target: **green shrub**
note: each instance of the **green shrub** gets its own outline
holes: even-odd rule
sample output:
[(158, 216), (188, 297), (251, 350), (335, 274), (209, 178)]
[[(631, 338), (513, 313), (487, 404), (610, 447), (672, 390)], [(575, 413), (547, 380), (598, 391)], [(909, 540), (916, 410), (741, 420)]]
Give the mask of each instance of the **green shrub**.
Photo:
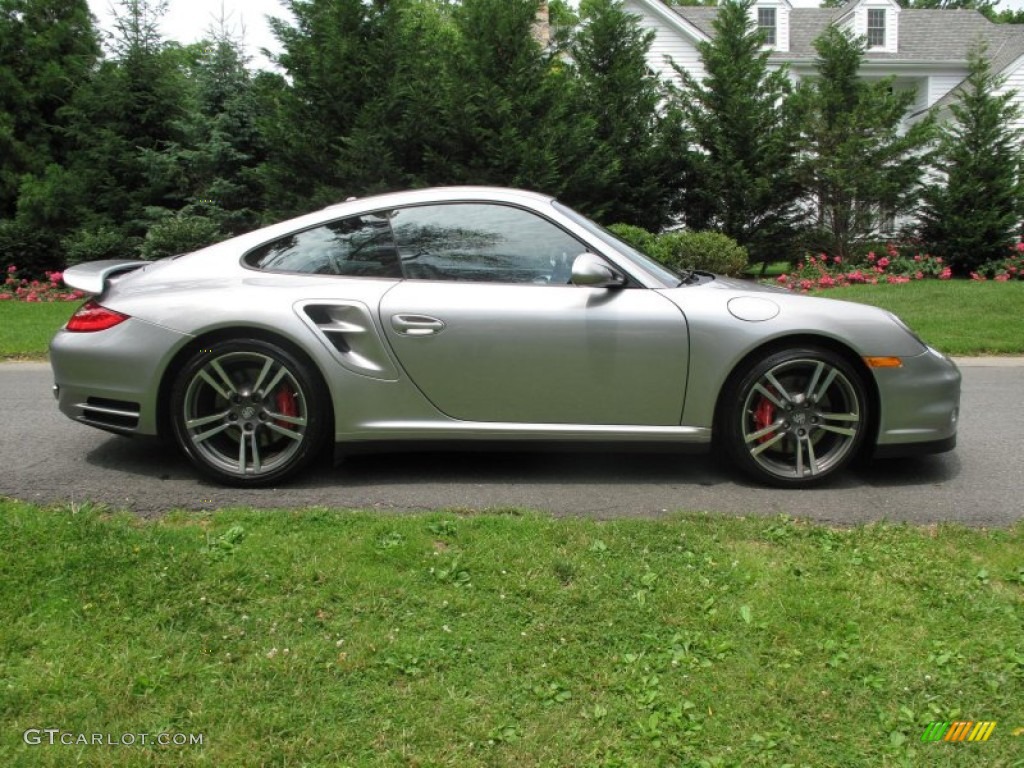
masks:
[(20, 219), (0, 220), (0, 267), (15, 266), (18, 270), (20, 277), (28, 279), (45, 279), (47, 272), (61, 270), (64, 265), (64, 255), (58, 237), (48, 229), (32, 226)]
[(720, 233), (707, 231), (701, 232), (682, 231), (656, 235), (642, 228), (626, 224), (615, 224), (607, 228), (630, 245), (672, 269), (697, 269), (727, 275), (738, 275), (748, 266), (748, 252), (731, 238)]
[(658, 236), (640, 227), (627, 224), (612, 224), (608, 230), (627, 243), (648, 256), (660, 260), (659, 255)]
[(204, 217), (191, 215), (177, 215), (167, 217), (156, 222), (150, 226), (141, 247), (141, 256), (146, 259), (157, 259), (193, 251), (224, 239), (217, 222)]
[(669, 267), (675, 269), (697, 269), (725, 275), (738, 275), (748, 266), (748, 252), (728, 236), (715, 232), (693, 232), (685, 231), (665, 234), (658, 238), (658, 258)]
[(62, 240), (66, 255), (67, 266), (86, 262), (107, 259), (127, 259), (138, 258), (139, 240), (125, 235), (111, 227), (101, 226), (92, 229), (82, 229), (76, 231)]

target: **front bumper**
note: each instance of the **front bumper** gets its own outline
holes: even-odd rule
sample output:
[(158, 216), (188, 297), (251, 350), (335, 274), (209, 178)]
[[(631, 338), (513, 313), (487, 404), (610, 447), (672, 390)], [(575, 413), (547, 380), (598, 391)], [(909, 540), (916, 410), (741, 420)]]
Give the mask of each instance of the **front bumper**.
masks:
[(955, 446), (959, 418), (961, 374), (954, 362), (944, 355), (929, 347), (925, 353), (914, 357), (904, 358), (902, 367), (873, 369), (879, 391), (881, 412), (875, 455), (887, 457), (949, 451)]
[(54, 391), (60, 411), (75, 421), (121, 434), (157, 435), (157, 402), (161, 375), (170, 359), (191, 337), (135, 318), (130, 319), (108, 330), (91, 333), (57, 332), (50, 345), (50, 360), (54, 376)]

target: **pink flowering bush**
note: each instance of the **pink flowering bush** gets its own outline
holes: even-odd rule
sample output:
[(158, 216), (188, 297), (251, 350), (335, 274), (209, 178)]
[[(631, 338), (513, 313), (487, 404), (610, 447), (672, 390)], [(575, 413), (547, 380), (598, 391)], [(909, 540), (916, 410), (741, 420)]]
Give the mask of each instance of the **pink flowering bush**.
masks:
[[(861, 284), (889, 284), (896, 285), (924, 279), (948, 280), (952, 278), (952, 270), (941, 257), (918, 253), (911, 255), (903, 254), (894, 244), (887, 244), (885, 253), (881, 255), (871, 252), (855, 264), (848, 264), (838, 257), (830, 257), (826, 254), (809, 255), (806, 260), (798, 263), (795, 270), (777, 277), (777, 285), (802, 292)], [(1019, 243), (1010, 255), (1000, 262), (988, 262), (971, 275), (972, 279), (982, 281), (990, 278), (999, 281), (1024, 278), (1024, 243)]]
[(81, 291), (68, 289), (61, 283), (62, 275), (61, 271), (46, 272), (46, 280), (37, 280), (19, 279), (17, 266), (11, 265), (6, 268), (6, 278), (0, 286), (0, 301), (48, 302), (61, 301), (74, 301), (81, 300), (86, 295)]
[(1002, 260), (990, 261), (983, 264), (974, 272), (970, 272), (971, 280), (982, 281), (989, 279), (999, 282), (1006, 282), (1012, 280), (1024, 280), (1024, 241), (1016, 245), (1012, 253)]

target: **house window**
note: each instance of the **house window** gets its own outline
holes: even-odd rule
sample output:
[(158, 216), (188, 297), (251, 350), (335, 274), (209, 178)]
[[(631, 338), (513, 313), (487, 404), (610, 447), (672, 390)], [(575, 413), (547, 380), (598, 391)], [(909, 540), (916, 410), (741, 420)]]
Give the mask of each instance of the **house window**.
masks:
[(776, 9), (772, 8), (758, 8), (757, 16), (758, 26), (758, 30), (764, 33), (764, 41), (766, 45), (774, 46), (776, 43)]
[(885, 17), (886, 11), (883, 9), (868, 9), (867, 40), (868, 47), (884, 47), (886, 43)]

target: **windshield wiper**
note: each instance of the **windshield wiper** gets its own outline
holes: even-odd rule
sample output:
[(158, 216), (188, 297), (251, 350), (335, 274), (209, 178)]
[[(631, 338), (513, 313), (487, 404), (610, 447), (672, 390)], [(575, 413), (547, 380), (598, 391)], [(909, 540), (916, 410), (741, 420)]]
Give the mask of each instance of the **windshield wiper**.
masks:
[(677, 287), (699, 281), (694, 270), (679, 270), (676, 274), (680, 277), (680, 281), (677, 285)]

